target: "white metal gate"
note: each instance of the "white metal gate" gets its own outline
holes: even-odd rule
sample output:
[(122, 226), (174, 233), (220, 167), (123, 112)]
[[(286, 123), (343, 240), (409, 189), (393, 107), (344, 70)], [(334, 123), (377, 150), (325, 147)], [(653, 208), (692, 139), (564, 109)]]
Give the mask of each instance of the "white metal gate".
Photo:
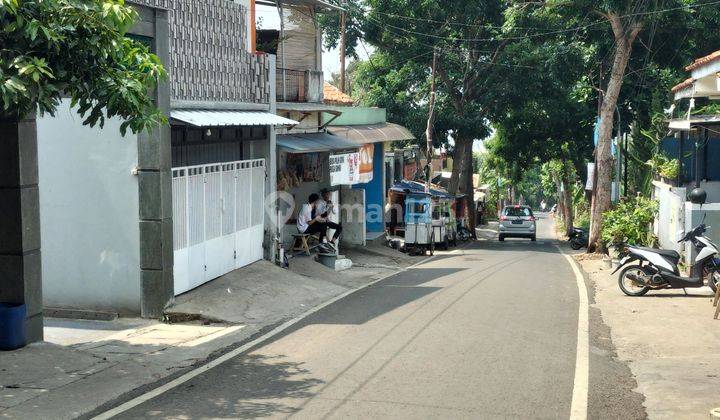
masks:
[(172, 190), (174, 266), (174, 293), (178, 295), (226, 273), (261, 259), (263, 255), (265, 179), (265, 159), (251, 160), (173, 168)]

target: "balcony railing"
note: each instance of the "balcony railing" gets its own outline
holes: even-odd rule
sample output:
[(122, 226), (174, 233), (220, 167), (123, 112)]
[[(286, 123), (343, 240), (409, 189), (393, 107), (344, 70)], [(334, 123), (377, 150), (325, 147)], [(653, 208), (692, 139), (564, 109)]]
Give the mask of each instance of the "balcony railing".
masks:
[(299, 70), (278, 68), (276, 75), (276, 95), (277, 101), (284, 102), (304, 102), (321, 103), (323, 100), (323, 71)]

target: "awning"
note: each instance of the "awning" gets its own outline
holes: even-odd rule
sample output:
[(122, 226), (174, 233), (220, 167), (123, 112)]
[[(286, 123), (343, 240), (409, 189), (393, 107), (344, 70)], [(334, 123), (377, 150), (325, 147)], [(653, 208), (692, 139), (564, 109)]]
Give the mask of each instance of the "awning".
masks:
[(277, 146), (286, 150), (292, 153), (308, 153), (340, 150), (353, 149), (357, 149), (358, 145), (340, 137), (325, 133), (309, 133), (307, 134), (290, 134), (277, 136)]
[(333, 134), (354, 142), (358, 145), (372, 143), (414, 139), (414, 136), (404, 127), (400, 125), (392, 123), (380, 123), (382, 124), (364, 125), (332, 126), (328, 126), (328, 131)]
[(171, 111), (171, 118), (178, 121), (194, 126), (199, 127), (238, 126), (272, 126), (295, 125), (299, 122), (267, 112), (257, 111), (204, 110), (190, 110), (180, 109)]
[(692, 128), (705, 125), (715, 125), (720, 124), (720, 115), (692, 115), (689, 119), (685, 118), (679, 119), (673, 119), (669, 120), (669, 127), (671, 130), (682, 131), (688, 131)]

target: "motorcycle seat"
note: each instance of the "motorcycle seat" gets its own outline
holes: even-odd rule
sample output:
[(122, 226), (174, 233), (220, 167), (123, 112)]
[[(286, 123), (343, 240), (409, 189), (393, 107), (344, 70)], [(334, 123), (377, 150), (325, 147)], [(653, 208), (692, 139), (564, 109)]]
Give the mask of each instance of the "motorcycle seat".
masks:
[(673, 250), (667, 250), (645, 247), (635, 247), (638, 249), (644, 251), (655, 253), (672, 259), (679, 260), (680, 256), (680, 255), (677, 251)]

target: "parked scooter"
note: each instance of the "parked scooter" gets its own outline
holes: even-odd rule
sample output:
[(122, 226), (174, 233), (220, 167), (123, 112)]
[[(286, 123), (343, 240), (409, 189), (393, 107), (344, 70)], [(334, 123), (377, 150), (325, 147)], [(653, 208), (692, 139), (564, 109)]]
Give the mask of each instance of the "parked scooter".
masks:
[(627, 266), (620, 272), (618, 282), (620, 289), (628, 296), (642, 296), (652, 289), (663, 289), (696, 288), (704, 286), (704, 278), (708, 278), (708, 286), (715, 292), (720, 282), (720, 260), (717, 246), (704, 235), (707, 229), (706, 224), (702, 223), (685, 235), (678, 243), (692, 242), (697, 252), (693, 266), (696, 277), (681, 277), (678, 267), (680, 257), (679, 253), (673, 250), (665, 250), (634, 246), (627, 246), (625, 251), (621, 254), (622, 258), (618, 267), (614, 270), (613, 274), (632, 261), (639, 261), (639, 264)]
[(570, 245), (573, 250), (578, 250), (584, 247), (587, 247), (589, 241), (588, 236), (588, 232), (585, 228), (574, 227), (570, 235), (569, 234), (569, 239)]
[(459, 220), (457, 223), (457, 238), (458, 238), (463, 241), (467, 241), (472, 238), (472, 234), (470, 230), (463, 225)]

